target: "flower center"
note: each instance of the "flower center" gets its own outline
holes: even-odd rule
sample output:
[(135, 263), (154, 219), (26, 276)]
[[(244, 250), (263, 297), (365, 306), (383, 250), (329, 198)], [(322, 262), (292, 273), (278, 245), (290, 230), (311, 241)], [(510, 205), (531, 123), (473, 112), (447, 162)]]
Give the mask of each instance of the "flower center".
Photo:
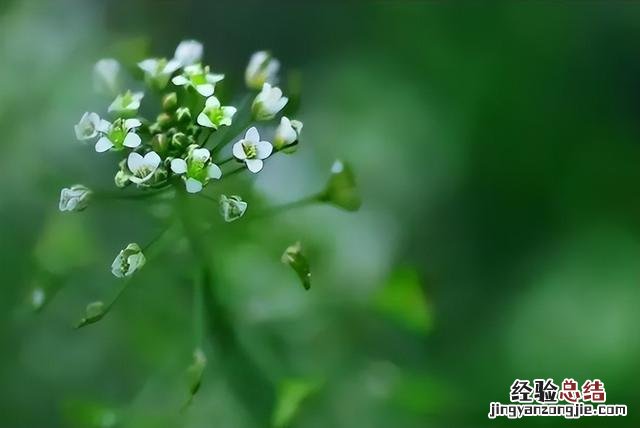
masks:
[(121, 148), (123, 145), (126, 134), (125, 130), (121, 127), (117, 126), (112, 128), (108, 134), (109, 139), (116, 147)]
[(204, 163), (199, 161), (192, 160), (191, 162), (188, 162), (187, 171), (187, 176), (191, 178), (195, 179), (203, 183), (206, 181), (207, 173)]
[(224, 117), (224, 115), (222, 110), (223, 109), (217, 108), (208, 112), (208, 116), (211, 121), (215, 124), (220, 124), (220, 123)]
[(248, 143), (243, 143), (242, 146), (246, 156), (248, 159), (252, 159), (256, 157), (257, 155), (257, 150), (255, 146), (255, 145)]

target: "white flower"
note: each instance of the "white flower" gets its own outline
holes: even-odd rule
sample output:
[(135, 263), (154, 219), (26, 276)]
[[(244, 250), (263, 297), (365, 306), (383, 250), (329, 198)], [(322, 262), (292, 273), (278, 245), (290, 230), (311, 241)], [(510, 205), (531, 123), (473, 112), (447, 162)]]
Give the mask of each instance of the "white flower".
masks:
[(211, 162), (211, 156), (209, 150), (200, 147), (196, 145), (191, 145), (188, 149), (188, 154), (186, 159), (176, 158), (171, 161), (171, 170), (178, 175), (183, 175), (187, 192), (192, 193), (197, 193), (202, 190), (203, 186), (211, 179), (220, 179), (222, 175), (222, 171), (218, 166)]
[(199, 115), (197, 119), (197, 123), (202, 126), (215, 129), (223, 125), (229, 126), (232, 122), (232, 118), (238, 109), (232, 106), (221, 106), (220, 102), (215, 96), (211, 96), (206, 100), (205, 107)]
[(113, 275), (119, 278), (130, 276), (137, 270), (143, 267), (146, 261), (146, 259), (139, 245), (135, 243), (129, 243), (125, 249), (121, 250), (114, 260), (111, 267)]
[(232, 195), (228, 197), (222, 193), (219, 200), (220, 212), (226, 222), (231, 222), (243, 216), (247, 208), (247, 203), (243, 201), (241, 197), (236, 195)]
[(146, 81), (151, 85), (159, 89), (164, 89), (173, 73), (181, 67), (181, 63), (175, 59), (167, 61), (166, 59), (151, 58), (141, 61), (137, 66), (144, 71)]
[(251, 172), (256, 173), (260, 171), (263, 167), (263, 160), (270, 156), (273, 150), (273, 146), (268, 141), (260, 141), (259, 133), (255, 127), (251, 127), (246, 133), (245, 138), (235, 143), (233, 147), (233, 154), (236, 158), (245, 162), (247, 167)]
[(174, 77), (172, 80), (173, 84), (177, 86), (189, 86), (194, 87), (199, 94), (206, 97), (213, 95), (215, 88), (215, 84), (224, 78), (224, 74), (216, 74), (210, 73), (209, 66), (203, 67), (199, 64), (194, 64), (185, 67), (182, 74)]
[(262, 88), (264, 83), (276, 84), (276, 75), (280, 67), (279, 61), (271, 56), (269, 52), (265, 51), (260, 51), (254, 53), (251, 57), (245, 72), (245, 80), (246, 84), (249, 88), (258, 90)]
[(268, 120), (273, 118), (288, 102), (288, 98), (283, 96), (281, 89), (277, 87), (273, 87), (268, 83), (264, 83), (261, 92), (256, 97), (252, 105), (252, 110), (255, 120)]
[(126, 93), (118, 95), (114, 101), (111, 104), (108, 109), (109, 112), (115, 112), (121, 114), (135, 114), (139, 108), (144, 95), (142, 92), (138, 92), (132, 93), (131, 91), (127, 91)]
[(98, 140), (95, 146), (95, 150), (100, 153), (107, 151), (110, 149), (121, 150), (125, 147), (135, 148), (141, 145), (141, 138), (135, 133), (135, 129), (141, 125), (141, 122), (137, 119), (118, 119), (112, 124), (104, 120), (100, 130), (104, 135)]
[(118, 92), (119, 88), (119, 79), (121, 67), (118, 61), (110, 58), (98, 60), (94, 67), (93, 76), (94, 86), (95, 90), (101, 93), (114, 94)]
[(203, 54), (203, 46), (200, 42), (193, 40), (185, 40), (180, 43), (177, 47), (173, 58), (183, 66), (191, 65), (197, 63), (201, 61)]
[(152, 151), (147, 153), (143, 156), (136, 152), (130, 153), (127, 160), (127, 166), (131, 174), (128, 178), (132, 182), (138, 184), (144, 183), (153, 177), (161, 162), (160, 156)]
[(59, 204), (59, 210), (63, 212), (66, 211), (82, 211), (88, 206), (92, 193), (90, 189), (77, 183), (69, 188), (64, 188), (61, 190)]
[(284, 115), (281, 119), (280, 123), (276, 130), (274, 140), (274, 145), (278, 150), (297, 141), (300, 135), (303, 126), (302, 122), (295, 120), (290, 120), (286, 117)]
[(74, 127), (76, 138), (81, 141), (91, 140), (98, 136), (99, 132), (103, 132), (104, 130), (108, 129), (109, 123), (101, 119), (96, 113), (90, 112), (86, 112)]

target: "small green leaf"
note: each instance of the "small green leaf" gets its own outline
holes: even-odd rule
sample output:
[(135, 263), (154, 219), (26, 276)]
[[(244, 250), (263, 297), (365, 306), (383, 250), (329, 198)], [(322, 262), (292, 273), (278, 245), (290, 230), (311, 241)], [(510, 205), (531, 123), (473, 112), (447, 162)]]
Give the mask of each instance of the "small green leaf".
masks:
[(361, 199), (356, 184), (354, 175), (350, 165), (340, 160), (336, 160), (332, 166), (329, 179), (320, 199), (321, 201), (333, 204), (348, 211), (357, 211), (361, 205)]
[(320, 388), (320, 382), (316, 380), (304, 379), (289, 379), (282, 381), (278, 388), (278, 393), (276, 405), (272, 417), (272, 426), (275, 428), (285, 428), (291, 425), (294, 419), (300, 412), (302, 404), (308, 397), (317, 392)]
[(80, 328), (85, 326), (96, 322), (103, 318), (106, 313), (105, 306), (102, 301), (96, 301), (88, 304), (85, 310), (85, 317), (80, 320), (76, 325), (76, 328)]
[(299, 242), (290, 246), (286, 249), (281, 258), (282, 262), (291, 266), (297, 274), (302, 283), (303, 287), (307, 290), (309, 290), (311, 286), (311, 274), (309, 264), (307, 258), (302, 253), (301, 243)]

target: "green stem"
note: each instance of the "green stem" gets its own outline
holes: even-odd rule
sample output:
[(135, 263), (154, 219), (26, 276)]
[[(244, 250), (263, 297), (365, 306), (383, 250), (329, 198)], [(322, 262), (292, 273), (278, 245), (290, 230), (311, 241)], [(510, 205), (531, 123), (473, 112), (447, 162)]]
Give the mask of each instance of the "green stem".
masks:
[(248, 413), (253, 419), (253, 426), (267, 426), (275, 403), (275, 393), (272, 383), (255, 362), (247, 353), (239, 341), (230, 315), (226, 307), (217, 295), (208, 247), (201, 239), (202, 235), (195, 225), (189, 207), (186, 192), (182, 191), (179, 207), (184, 229), (193, 251), (201, 266), (202, 283), (201, 292), (204, 311), (204, 324), (215, 349), (219, 351), (225, 368), (225, 373), (229, 386), (243, 403)]
[(294, 201), (279, 205), (267, 208), (263, 211), (257, 213), (250, 218), (254, 218), (252, 219), (269, 217), (286, 211), (302, 207), (321, 202), (325, 192), (320, 192)]
[(168, 185), (161, 188), (146, 191), (138, 193), (125, 193), (125, 194), (109, 192), (96, 192), (95, 195), (97, 199), (108, 200), (142, 200), (159, 196), (165, 193), (172, 186)]

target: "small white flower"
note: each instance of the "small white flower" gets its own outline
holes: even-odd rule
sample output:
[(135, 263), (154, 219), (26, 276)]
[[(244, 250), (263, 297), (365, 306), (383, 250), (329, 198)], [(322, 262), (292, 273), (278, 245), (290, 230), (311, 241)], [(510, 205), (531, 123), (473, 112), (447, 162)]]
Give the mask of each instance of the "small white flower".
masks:
[(197, 119), (197, 123), (202, 126), (215, 129), (223, 125), (229, 126), (232, 122), (232, 118), (238, 109), (232, 106), (221, 106), (220, 102), (215, 96), (211, 96), (206, 100), (205, 107), (199, 115)]
[(263, 160), (270, 156), (273, 150), (273, 146), (268, 141), (260, 141), (259, 133), (255, 127), (251, 127), (246, 133), (245, 138), (235, 143), (233, 147), (233, 155), (238, 159), (245, 162), (247, 167), (251, 172), (256, 173), (260, 171), (263, 167)]
[(220, 212), (226, 222), (231, 222), (243, 216), (247, 208), (248, 204), (243, 201), (241, 197), (236, 195), (232, 195), (228, 197), (222, 193), (219, 200)]
[(164, 89), (172, 75), (176, 71), (181, 67), (181, 63), (175, 59), (167, 61), (166, 59), (151, 58), (141, 61), (138, 65), (139, 68), (144, 71), (146, 81), (151, 85), (159, 89)]
[(216, 83), (224, 79), (224, 74), (211, 74), (209, 66), (203, 67), (199, 64), (195, 64), (184, 67), (183, 74), (174, 77), (172, 81), (174, 85), (179, 86), (194, 87), (199, 94), (206, 97), (210, 97), (214, 92)]
[(201, 61), (203, 54), (203, 46), (200, 42), (193, 40), (185, 40), (180, 43), (177, 47), (173, 58), (183, 66), (191, 65), (197, 63)]
[(136, 128), (142, 125), (138, 119), (118, 119), (112, 124), (106, 121), (100, 131), (104, 134), (97, 142), (94, 149), (99, 153), (108, 151), (110, 149), (121, 150), (125, 147), (136, 148), (141, 145), (141, 138), (135, 132)]
[(248, 88), (257, 90), (261, 89), (264, 83), (276, 84), (276, 76), (280, 66), (279, 61), (271, 56), (269, 52), (265, 51), (260, 51), (254, 53), (251, 57), (245, 72), (245, 81)]
[(286, 117), (284, 115), (281, 119), (280, 123), (276, 130), (274, 140), (274, 146), (278, 149), (280, 149), (287, 145), (292, 144), (298, 140), (303, 127), (302, 122), (295, 120), (290, 120)]
[(90, 140), (96, 138), (99, 134), (99, 132), (104, 132), (108, 129), (109, 123), (101, 119), (96, 113), (90, 112), (86, 112), (74, 127), (76, 138), (81, 141)]
[(273, 118), (278, 112), (284, 108), (288, 101), (288, 98), (283, 96), (281, 89), (277, 87), (273, 87), (268, 83), (264, 83), (261, 92), (256, 97), (252, 105), (252, 110), (255, 120), (268, 120)]
[(175, 174), (182, 175), (185, 182), (187, 192), (192, 193), (197, 193), (202, 190), (203, 186), (211, 179), (220, 179), (222, 175), (222, 171), (218, 166), (211, 162), (211, 156), (209, 150), (192, 144), (188, 149), (188, 154), (186, 159), (176, 158), (171, 161), (170, 168)]
[(119, 88), (119, 79), (121, 67), (118, 61), (110, 58), (102, 59), (97, 62), (94, 67), (93, 74), (94, 87), (97, 92), (108, 94), (114, 94), (118, 92)]
[(121, 250), (112, 263), (111, 269), (114, 276), (121, 278), (130, 276), (137, 270), (138, 270), (144, 266), (146, 259), (139, 245), (135, 243), (129, 243), (125, 249)]
[(63, 212), (68, 211), (70, 212), (75, 211), (83, 211), (88, 205), (93, 192), (88, 188), (77, 183), (69, 188), (64, 188), (61, 190), (59, 204), (59, 210)]
[(135, 114), (139, 108), (144, 95), (142, 92), (135, 92), (127, 91), (126, 93), (118, 95), (114, 101), (111, 104), (108, 109), (109, 112), (115, 112), (119, 114)]
[(152, 151), (147, 153), (143, 156), (136, 152), (130, 153), (127, 160), (127, 166), (131, 174), (128, 178), (131, 182), (138, 184), (144, 183), (153, 177), (161, 162), (160, 156)]

